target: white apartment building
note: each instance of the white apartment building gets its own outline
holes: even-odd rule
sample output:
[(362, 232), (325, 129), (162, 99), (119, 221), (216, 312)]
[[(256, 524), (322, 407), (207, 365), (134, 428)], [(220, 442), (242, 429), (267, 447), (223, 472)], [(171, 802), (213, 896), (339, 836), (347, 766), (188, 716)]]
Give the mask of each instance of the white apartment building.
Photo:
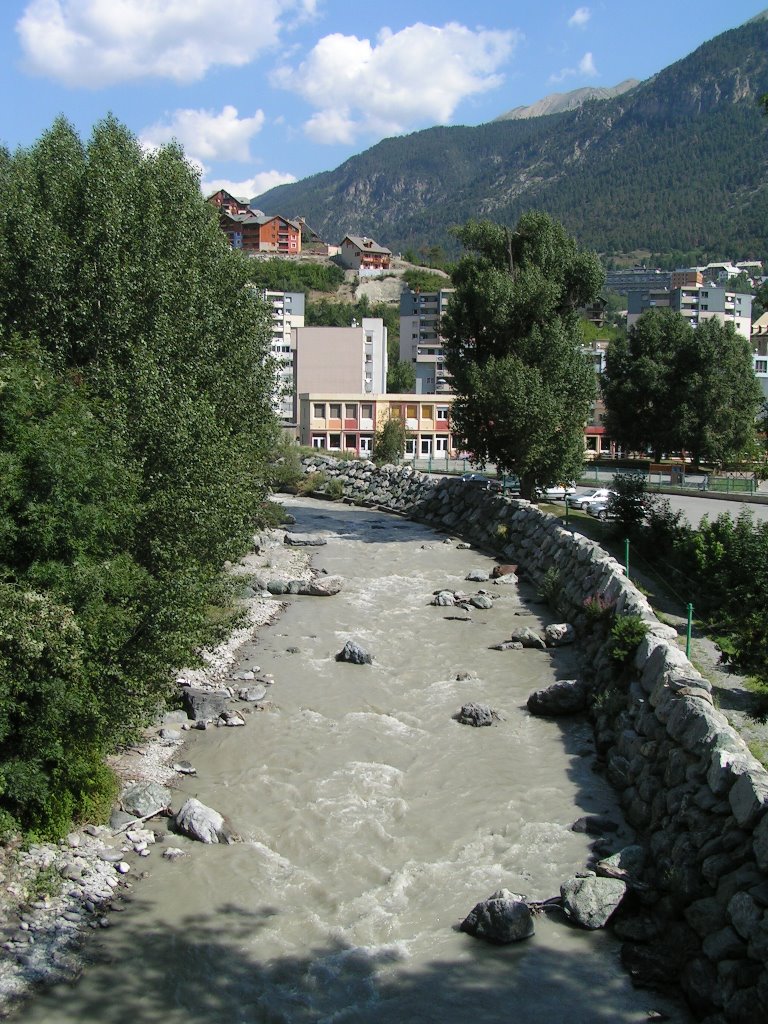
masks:
[(277, 364), (277, 368), (273, 398), (273, 409), (284, 425), (296, 424), (296, 408), (294, 388), (294, 372), (295, 352), (292, 333), (293, 329), (304, 326), (305, 310), (305, 296), (303, 292), (295, 293), (278, 291), (264, 290), (261, 295), (272, 307), (272, 328), (270, 352)]
[(434, 292), (405, 291), (401, 294), (400, 311), (400, 360), (413, 363), (416, 375), (415, 390), (417, 394), (452, 393), (451, 378), (445, 365), (444, 342), (439, 333), (439, 320), (444, 313), (454, 289), (447, 288)]

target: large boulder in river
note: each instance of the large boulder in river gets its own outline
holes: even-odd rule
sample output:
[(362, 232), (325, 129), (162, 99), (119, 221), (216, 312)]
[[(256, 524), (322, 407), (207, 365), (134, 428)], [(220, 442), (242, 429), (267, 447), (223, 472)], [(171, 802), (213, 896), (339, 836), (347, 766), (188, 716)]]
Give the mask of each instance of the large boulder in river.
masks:
[(497, 944), (506, 944), (526, 939), (534, 934), (534, 925), (531, 910), (522, 897), (506, 889), (501, 889), (482, 902), (478, 903), (460, 925), (460, 930), (489, 942)]
[(563, 908), (568, 917), (576, 923), (585, 928), (593, 930), (603, 928), (624, 897), (627, 887), (624, 881), (614, 878), (607, 878), (590, 875), (586, 877), (574, 877), (563, 883), (560, 888)]
[(372, 655), (366, 651), (352, 640), (346, 642), (342, 650), (336, 654), (335, 659), (338, 662), (346, 662), (354, 664), (372, 664)]
[(435, 594), (431, 603), (432, 605), (448, 607), (452, 607), (457, 603), (453, 592), (448, 590), (441, 590)]
[(301, 584), (299, 594), (311, 596), (334, 596), (340, 592), (343, 586), (344, 581), (342, 576), (338, 575), (321, 575)]
[(160, 813), (168, 808), (172, 797), (171, 790), (159, 784), (145, 781), (136, 783), (129, 786), (121, 793), (120, 804), (124, 812), (137, 818), (144, 818)]
[(475, 727), (492, 726), (494, 719), (498, 719), (498, 714), (488, 705), (471, 702), (464, 705), (461, 708), (453, 717), (457, 721), (462, 724), (470, 725)]
[(292, 533), (286, 532), (284, 539), (284, 544), (291, 546), (322, 546), (327, 544), (327, 538), (319, 534), (303, 533)]
[(574, 643), (576, 638), (575, 628), (570, 623), (558, 623), (545, 626), (545, 639), (547, 647), (558, 647)]
[(530, 628), (525, 626), (520, 626), (513, 629), (508, 639), (514, 642), (520, 642), (524, 648), (528, 648), (545, 649), (546, 646), (544, 641), (540, 635)]
[(208, 844), (216, 844), (221, 843), (230, 844), (237, 839), (231, 828), (221, 814), (194, 798), (188, 798), (176, 816), (174, 823), (177, 830), (190, 838)]
[(202, 721), (214, 721), (228, 709), (230, 699), (228, 692), (221, 690), (208, 690), (192, 687), (182, 687), (181, 692), (182, 702), (189, 718), (197, 722)]
[(544, 689), (531, 693), (527, 702), (527, 708), (532, 714), (542, 716), (558, 716), (574, 714), (582, 711), (586, 708), (587, 692), (586, 684), (580, 679), (559, 681)]

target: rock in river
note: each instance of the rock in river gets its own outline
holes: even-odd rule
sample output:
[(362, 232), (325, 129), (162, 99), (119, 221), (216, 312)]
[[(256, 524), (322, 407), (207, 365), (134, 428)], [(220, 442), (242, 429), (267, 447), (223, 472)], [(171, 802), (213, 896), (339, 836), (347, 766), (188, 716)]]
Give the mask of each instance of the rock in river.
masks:
[(175, 817), (175, 826), (179, 832), (191, 838), (207, 844), (230, 843), (234, 842), (236, 838), (232, 830), (221, 814), (194, 798), (188, 798)]
[(535, 930), (531, 910), (522, 897), (506, 889), (501, 889), (476, 905), (460, 926), (460, 930), (492, 943), (503, 944), (520, 941), (533, 935)]
[(372, 664), (372, 655), (366, 651), (353, 641), (347, 641), (342, 650), (335, 655), (335, 660), (341, 662), (347, 662), (355, 664)]

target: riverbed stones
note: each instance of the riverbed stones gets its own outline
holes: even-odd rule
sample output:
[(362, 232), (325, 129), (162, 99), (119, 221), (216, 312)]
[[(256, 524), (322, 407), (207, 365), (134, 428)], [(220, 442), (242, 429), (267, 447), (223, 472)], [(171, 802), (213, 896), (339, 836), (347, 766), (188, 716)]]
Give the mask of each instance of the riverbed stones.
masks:
[(604, 927), (624, 897), (627, 887), (624, 881), (614, 878), (604, 878), (591, 874), (585, 877), (574, 877), (563, 883), (560, 888), (563, 909), (569, 918), (582, 927), (592, 930)]
[(476, 905), (460, 925), (460, 930), (473, 936), (494, 944), (506, 944), (521, 941), (532, 936), (535, 931), (532, 912), (523, 897), (506, 889), (501, 889)]
[(451, 607), (455, 605), (456, 601), (453, 592), (448, 590), (441, 590), (435, 594), (431, 603), (432, 605), (446, 607)]
[(479, 593), (469, 598), (469, 603), (474, 607), (481, 610), (486, 610), (493, 607), (493, 599), (485, 593)]
[(555, 717), (576, 714), (586, 709), (587, 694), (588, 690), (583, 680), (576, 679), (558, 681), (548, 687), (534, 692), (529, 695), (527, 702), (527, 707), (530, 713), (538, 716)]
[(470, 570), (465, 577), (465, 581), (476, 582), (485, 582), (489, 581), (489, 572), (475, 568)]
[(345, 662), (359, 665), (368, 664), (372, 664), (372, 655), (354, 641), (348, 640), (341, 651), (336, 654), (335, 659), (338, 662)]
[(192, 839), (208, 844), (217, 844), (221, 843), (230, 844), (236, 840), (235, 833), (222, 815), (195, 798), (188, 798), (182, 806), (174, 820), (174, 825), (178, 831)]

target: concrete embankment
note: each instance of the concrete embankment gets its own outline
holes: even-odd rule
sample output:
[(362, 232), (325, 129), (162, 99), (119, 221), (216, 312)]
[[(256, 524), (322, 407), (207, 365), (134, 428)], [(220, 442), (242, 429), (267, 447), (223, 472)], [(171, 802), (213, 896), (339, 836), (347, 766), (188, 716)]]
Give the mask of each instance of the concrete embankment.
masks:
[[(571, 534), (557, 518), (524, 501), (505, 498), (467, 487), (456, 479), (434, 479), (408, 469), (313, 457), (304, 460), (304, 469), (340, 481), (346, 500), (406, 515), (456, 535), (517, 565), (530, 580), (540, 585), (546, 576), (557, 591), (558, 607), (579, 632), (598, 745), (608, 777), (619, 792), (626, 816), (648, 853), (629, 908), (614, 927), (624, 941), (623, 962), (638, 979), (664, 984), (678, 981), (697, 1016), (708, 1020), (747, 1024), (768, 1019), (768, 774), (712, 702), (710, 685), (680, 652), (676, 631), (658, 621), (645, 597), (625, 578), (622, 566), (594, 542)], [(586, 606), (598, 599), (616, 615), (637, 614), (649, 627), (630, 668), (620, 671), (610, 654), (605, 618), (590, 614)]]

